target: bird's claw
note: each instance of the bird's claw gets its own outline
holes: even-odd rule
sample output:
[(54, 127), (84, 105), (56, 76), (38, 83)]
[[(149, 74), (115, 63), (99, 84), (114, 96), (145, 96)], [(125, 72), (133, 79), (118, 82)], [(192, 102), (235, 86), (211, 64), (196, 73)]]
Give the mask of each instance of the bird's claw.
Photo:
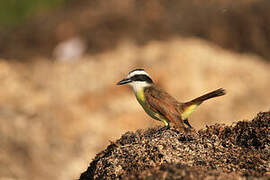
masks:
[(163, 126), (163, 127), (159, 129), (159, 131), (163, 131), (168, 130), (170, 129), (170, 125), (166, 125), (168, 126)]

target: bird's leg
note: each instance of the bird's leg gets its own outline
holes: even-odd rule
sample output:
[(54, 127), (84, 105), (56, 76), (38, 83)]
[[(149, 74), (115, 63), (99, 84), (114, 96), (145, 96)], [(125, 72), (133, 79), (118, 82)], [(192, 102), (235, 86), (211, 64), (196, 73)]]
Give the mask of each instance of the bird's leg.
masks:
[(170, 129), (170, 125), (165, 125), (167, 126), (163, 126), (163, 127), (159, 129), (159, 131), (163, 131), (168, 130)]
[(166, 125), (158, 130), (161, 131), (162, 131), (170, 129), (170, 125), (168, 121), (164, 120), (161, 121)]
[(193, 129), (193, 128), (190, 124), (188, 120), (189, 119), (186, 119), (182, 121), (190, 128)]

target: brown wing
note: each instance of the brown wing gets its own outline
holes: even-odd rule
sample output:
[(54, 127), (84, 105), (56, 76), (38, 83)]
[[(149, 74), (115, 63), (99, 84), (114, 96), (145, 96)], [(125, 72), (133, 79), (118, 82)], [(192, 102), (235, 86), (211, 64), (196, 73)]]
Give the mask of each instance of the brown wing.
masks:
[(146, 106), (156, 112), (162, 115), (172, 123), (173, 123), (181, 127), (183, 126), (183, 124), (179, 110), (179, 107), (182, 105), (179, 102), (167, 93), (156, 86), (153, 85), (152, 87), (149, 87), (145, 89), (145, 94)]

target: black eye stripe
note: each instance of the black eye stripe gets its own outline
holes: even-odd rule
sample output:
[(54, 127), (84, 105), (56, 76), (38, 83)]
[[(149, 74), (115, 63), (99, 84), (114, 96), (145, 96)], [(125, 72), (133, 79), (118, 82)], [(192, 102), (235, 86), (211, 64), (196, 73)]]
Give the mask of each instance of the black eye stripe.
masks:
[(136, 76), (132, 76), (130, 79), (133, 81), (145, 81), (149, 83), (153, 83), (152, 79), (150, 77), (146, 75), (134, 75)]

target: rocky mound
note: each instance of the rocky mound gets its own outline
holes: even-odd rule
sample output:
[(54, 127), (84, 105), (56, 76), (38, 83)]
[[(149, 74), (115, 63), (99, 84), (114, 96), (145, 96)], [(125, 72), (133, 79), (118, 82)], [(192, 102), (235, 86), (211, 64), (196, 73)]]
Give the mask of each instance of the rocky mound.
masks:
[(269, 172), (270, 170), (270, 111), (258, 114), (251, 122), (241, 121), (233, 126), (227, 126), (218, 124), (208, 127), (204, 130), (200, 130), (198, 133), (182, 134), (176, 129), (172, 127), (168, 130), (160, 130), (160, 127), (151, 128), (146, 130), (139, 130), (135, 132), (127, 132), (118, 140), (112, 143), (103, 151), (98, 154), (85, 172), (81, 174), (80, 180), (95, 179), (112, 179), (116, 178), (135, 179), (177, 179), (182, 178), (195, 179), (209, 177), (217, 177), (231, 179), (238, 177), (263, 178), (270, 178)]

